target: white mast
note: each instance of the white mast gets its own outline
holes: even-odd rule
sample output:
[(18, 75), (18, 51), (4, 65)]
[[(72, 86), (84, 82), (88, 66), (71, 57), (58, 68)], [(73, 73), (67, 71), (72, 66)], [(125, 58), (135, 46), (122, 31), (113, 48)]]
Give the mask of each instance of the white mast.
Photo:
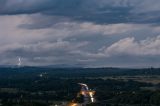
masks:
[(17, 64), (20, 68), (22, 61), (21, 63), (21, 58), (19, 56), (18, 60), (18, 64)]

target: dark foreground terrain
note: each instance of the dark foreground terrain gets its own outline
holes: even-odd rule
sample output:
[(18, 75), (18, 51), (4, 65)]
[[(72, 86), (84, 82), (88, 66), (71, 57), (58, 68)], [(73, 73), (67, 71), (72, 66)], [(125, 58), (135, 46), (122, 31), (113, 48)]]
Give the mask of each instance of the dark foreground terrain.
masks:
[(10, 68), (0, 68), (0, 106), (56, 106), (53, 104), (58, 104), (64, 102), (71, 101), (75, 97), (77, 93), (80, 89), (80, 86), (76, 83), (80, 83), (80, 82), (88, 84), (88, 86), (96, 91), (96, 95), (97, 103), (88, 105), (89, 106), (160, 106), (160, 69), (151, 68), (145, 69), (130, 69), (108, 68), (52, 68), (48, 68), (40, 67), (42, 68), (32, 67), (20, 67), (22, 68), (15, 67)]

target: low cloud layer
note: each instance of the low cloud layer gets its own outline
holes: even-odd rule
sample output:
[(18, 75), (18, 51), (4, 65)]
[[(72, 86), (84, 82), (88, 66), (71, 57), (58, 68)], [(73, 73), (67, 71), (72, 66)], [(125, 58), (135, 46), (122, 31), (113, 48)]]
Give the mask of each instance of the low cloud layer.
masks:
[(144, 40), (139, 41), (135, 41), (135, 38), (133, 37), (126, 38), (122, 39), (117, 42), (114, 43), (105, 50), (105, 53), (112, 56), (113, 55), (128, 55), (143, 56), (158, 55), (156, 56), (160, 55), (160, 36), (158, 36), (154, 38), (148, 38)]

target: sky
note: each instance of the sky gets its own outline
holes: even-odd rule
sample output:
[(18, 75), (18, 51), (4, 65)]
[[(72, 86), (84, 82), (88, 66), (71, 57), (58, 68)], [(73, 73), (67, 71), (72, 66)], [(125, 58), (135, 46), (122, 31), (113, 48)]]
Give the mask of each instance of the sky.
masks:
[(132, 68), (141, 67), (159, 67), (160, 65), (160, 1), (156, 0), (0, 0), (0, 65), (16, 65), (18, 62), (18, 58), (21, 58), (22, 64), (26, 66), (46, 66), (50, 65), (57, 66), (86, 67), (134, 67)]

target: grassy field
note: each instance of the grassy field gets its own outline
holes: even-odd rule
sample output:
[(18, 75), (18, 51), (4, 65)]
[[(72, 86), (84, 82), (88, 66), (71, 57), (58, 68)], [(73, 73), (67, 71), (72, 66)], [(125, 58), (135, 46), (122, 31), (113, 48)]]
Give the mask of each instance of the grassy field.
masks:
[(115, 76), (103, 77), (99, 77), (100, 79), (109, 80), (107, 79), (113, 80), (117, 80), (126, 81), (131, 80), (135, 81), (148, 83), (155, 84), (159, 84), (160, 82), (160, 75), (155, 75), (153, 76), (117, 76), (113, 77)]

